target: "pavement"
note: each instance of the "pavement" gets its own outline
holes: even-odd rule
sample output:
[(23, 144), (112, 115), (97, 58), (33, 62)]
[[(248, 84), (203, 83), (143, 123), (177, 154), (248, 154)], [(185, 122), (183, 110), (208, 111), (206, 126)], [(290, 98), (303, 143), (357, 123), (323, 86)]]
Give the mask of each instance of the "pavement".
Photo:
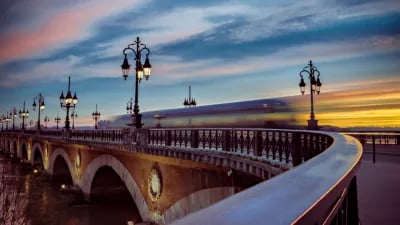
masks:
[(375, 164), (372, 160), (372, 146), (366, 145), (364, 148), (364, 153), (360, 167), (357, 173), (359, 212), (359, 217), (362, 225), (400, 225), (400, 145), (394, 146), (376, 145), (376, 149)]
[[(394, 145), (392, 144), (388, 145), (380, 144), (376, 144), (375, 147), (375, 152), (378, 154), (399, 154), (400, 156), (400, 145)], [(364, 144), (363, 147), (364, 152), (367, 153), (372, 153), (373, 151), (373, 145), (371, 144)]]

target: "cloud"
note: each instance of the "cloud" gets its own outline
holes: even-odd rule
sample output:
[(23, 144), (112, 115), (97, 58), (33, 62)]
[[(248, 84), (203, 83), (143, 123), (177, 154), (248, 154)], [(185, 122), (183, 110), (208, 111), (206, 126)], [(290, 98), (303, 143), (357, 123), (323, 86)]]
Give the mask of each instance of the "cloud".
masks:
[[(393, 37), (381, 36), (374, 36), (376, 37), (364, 38), (356, 40), (321, 43), (315, 43), (280, 49), (281, 50), (271, 53), (266, 52), (264, 55), (256, 56), (250, 55), (241, 59), (228, 61), (217, 59), (211, 59), (187, 61), (182, 58), (164, 55), (152, 55), (151, 59), (153, 66), (152, 75), (158, 78), (152, 81), (153, 84), (171, 84), (182, 81), (195, 79), (199, 80), (219, 77), (238, 76), (245, 74), (255, 74), (298, 65), (304, 65), (308, 59), (317, 59), (319, 63), (348, 59), (369, 55), (400, 51), (400, 36)], [(65, 79), (65, 73), (74, 74), (80, 79), (84, 79), (100, 77), (110, 77), (121, 76), (120, 65), (122, 61), (122, 56), (113, 60), (99, 61), (95, 63), (82, 63), (84, 57), (73, 55), (67, 56), (69, 57), (32, 65), (24, 71), (14, 72), (7, 78), (7, 82), (1, 83), (0, 86), (10, 86), (28, 82), (41, 82), (46, 81), (46, 82)], [(25, 78), (30, 77), (29, 81)]]
[(42, 17), (37, 19), (39, 22), (32, 27), (21, 29), (15, 29), (2, 34), (0, 38), (0, 47), (2, 50), (0, 53), (0, 62), (4, 63), (12, 60), (46, 55), (57, 50), (66, 48), (72, 44), (80, 40), (86, 39), (94, 35), (94, 26), (100, 21), (110, 16), (127, 10), (127, 8), (132, 8), (138, 5), (137, 1), (123, 0), (117, 0), (112, 4), (105, 0), (97, 1), (91, 0), (84, 3), (77, 4), (67, 7), (59, 6), (53, 15), (46, 14)]
[(249, 56), (239, 60), (229, 61), (220, 60), (216, 59), (212, 60), (200, 60), (188, 62), (183, 59), (179, 60), (160, 62), (154, 66), (159, 74), (168, 74), (167, 79), (162, 79), (162, 82), (173, 82), (177, 80), (197, 78), (240, 75), (247, 73), (256, 73), (262, 71), (270, 71), (276, 69), (288, 67), (295, 65), (303, 65), (307, 59), (318, 59), (319, 63), (353, 58), (371, 54), (376, 54), (388, 52), (395, 52), (400, 50), (400, 37), (383, 37), (377, 36), (358, 40), (317, 43), (302, 45), (294, 47), (284, 48), (274, 53), (257, 56)]

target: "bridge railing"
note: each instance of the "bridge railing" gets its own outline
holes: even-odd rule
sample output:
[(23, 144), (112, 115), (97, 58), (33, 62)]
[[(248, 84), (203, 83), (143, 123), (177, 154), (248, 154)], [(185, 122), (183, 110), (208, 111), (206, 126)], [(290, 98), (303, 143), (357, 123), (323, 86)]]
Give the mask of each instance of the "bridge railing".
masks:
[(229, 129), (217, 128), (213, 129), (149, 129), (148, 144), (154, 145), (184, 147), (230, 152), (275, 160), (296, 166), (318, 154), (331, 145), (333, 139), (329, 135), (318, 133), (290, 130), (242, 129)]
[(69, 139), (84, 140), (95, 141), (111, 143), (122, 143), (123, 137), (123, 130), (121, 129), (113, 129), (111, 130), (71, 130), (69, 134)]
[[(119, 130), (73, 131), (67, 138), (71, 140), (85, 140), (105, 143), (113, 140), (117, 143), (156, 146), (169, 146), (162, 151), (177, 148), (205, 149), (214, 151), (225, 152), (259, 158), (263, 158), (280, 161), (295, 167), (271, 179), (254, 186), (209, 207), (189, 215), (175, 222), (174, 224), (229, 224), (233, 225), (244, 224), (342, 224), (358, 224), (356, 172), (362, 155), (362, 146), (356, 139), (347, 135), (335, 133), (311, 131), (259, 129), (150, 129), (138, 132), (134, 130)], [(44, 132), (39, 135), (59, 137), (57, 132)], [(138, 137), (146, 142), (138, 142)], [(145, 134), (145, 138), (139, 136)]]
[[(23, 133), (28, 135), (45, 136), (49, 137), (66, 139), (75, 140), (89, 141), (109, 143), (122, 143), (124, 137), (122, 129), (106, 129), (100, 130), (102, 129), (94, 130), (70, 130), (68, 131), (64, 129), (41, 129), (40, 131), (36, 130), (24, 130)], [(22, 131), (5, 131), (7, 132), (22, 133)]]
[(363, 144), (377, 144), (392, 145), (392, 144), (396, 145), (400, 145), (400, 133), (396, 132), (347, 132), (344, 134), (347, 134), (356, 138)]
[[(288, 224), (305, 225), (352, 224), (359, 225), (358, 213), (356, 172), (359, 166), (362, 154), (362, 146), (355, 138), (342, 134), (325, 132), (305, 131), (286, 131), (268, 130), (261, 133), (262, 143), (281, 142), (282, 146), (291, 145), (292, 159), (295, 151), (300, 151), (303, 161), (307, 161), (271, 179), (261, 183), (223, 200), (209, 207), (191, 214), (172, 223), (176, 225), (191, 224), (213, 224), (217, 225), (226, 224), (234, 225), (245, 224), (263, 224), (284, 225)], [(233, 139), (238, 139), (243, 146), (235, 144), (229, 145), (232, 152), (236, 148), (243, 149), (247, 154), (247, 149), (253, 149), (255, 153), (257, 138), (260, 134), (255, 131), (250, 134), (244, 129), (234, 129), (231, 134)], [(170, 134), (161, 131), (153, 131), (157, 138), (155, 142), (162, 143), (159, 139), (160, 136), (164, 138), (163, 143), (181, 144), (189, 135), (182, 131), (175, 131)], [(164, 139), (169, 137), (174, 140), (175, 136), (179, 141), (168, 141)], [(284, 151), (276, 150), (284, 155)], [(300, 143), (300, 148), (294, 147)], [(273, 143), (268, 146), (277, 146)]]

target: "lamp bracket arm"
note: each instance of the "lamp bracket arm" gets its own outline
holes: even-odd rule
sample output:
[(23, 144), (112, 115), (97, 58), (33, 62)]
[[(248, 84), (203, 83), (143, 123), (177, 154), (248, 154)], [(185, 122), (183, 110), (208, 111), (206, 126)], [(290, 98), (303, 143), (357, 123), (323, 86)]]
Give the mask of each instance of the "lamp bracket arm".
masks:
[(307, 73), (310, 77), (311, 76), (310, 72), (304, 69), (299, 73), (299, 75), (302, 79), (303, 77), (303, 73)]
[(135, 54), (136, 57), (137, 53), (134, 49), (129, 46), (132, 45), (131, 43), (130, 45), (127, 46), (129, 47), (124, 48), (123, 53), (125, 55), (127, 55), (126, 51), (129, 50), (133, 51)]
[(150, 49), (148, 48), (143, 44), (144, 46), (145, 47), (141, 49), (140, 52), (144, 50), (146, 50), (147, 51), (146, 56), (149, 56), (150, 54)]
[[(319, 76), (320, 76), (320, 72), (319, 71), (315, 66), (313, 71), (314, 73), (314, 75)], [(318, 74), (315, 74), (316, 73)]]

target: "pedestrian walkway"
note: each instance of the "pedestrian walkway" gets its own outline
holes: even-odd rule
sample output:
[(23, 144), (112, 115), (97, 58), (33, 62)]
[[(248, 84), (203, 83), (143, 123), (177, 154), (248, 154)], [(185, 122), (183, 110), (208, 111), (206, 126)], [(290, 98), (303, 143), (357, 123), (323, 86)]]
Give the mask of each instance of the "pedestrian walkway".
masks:
[[(359, 214), (362, 225), (400, 225), (400, 154), (386, 154), (396, 152), (394, 148), (390, 149), (380, 145), (376, 150), (376, 163), (372, 163), (372, 154), (365, 147), (365, 152), (358, 173), (357, 172), (358, 186)], [(383, 154), (379, 154), (379, 152), (383, 152)]]
[[(374, 145), (376, 146), (375, 150), (378, 155), (380, 153), (385, 154), (399, 154), (400, 156), (400, 145), (388, 144), (389, 145), (379, 144)], [(373, 151), (373, 147), (372, 144), (364, 144), (363, 147), (364, 152), (368, 153)]]

